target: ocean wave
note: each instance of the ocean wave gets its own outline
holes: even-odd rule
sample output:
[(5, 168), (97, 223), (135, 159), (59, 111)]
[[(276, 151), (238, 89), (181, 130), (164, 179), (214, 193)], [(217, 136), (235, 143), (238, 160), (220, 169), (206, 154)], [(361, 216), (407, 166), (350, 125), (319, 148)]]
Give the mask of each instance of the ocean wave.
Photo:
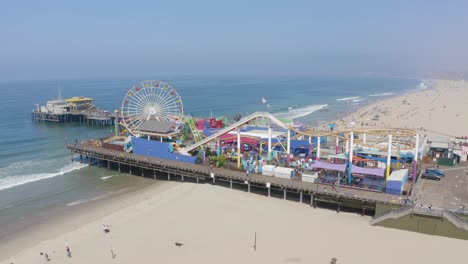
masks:
[(20, 185), (41, 180), (58, 176), (63, 175), (70, 172), (81, 169), (89, 165), (87, 164), (83, 164), (78, 162), (74, 162), (63, 167), (56, 172), (48, 173), (38, 173), (23, 175), (13, 175), (0, 178), (0, 190), (2, 190), (14, 187)]
[(127, 191), (127, 188), (111, 192), (101, 195), (88, 199), (80, 199), (66, 204), (66, 206), (72, 206), (81, 204), (85, 203), (99, 200), (105, 198), (109, 197), (109, 196), (123, 193)]
[(313, 113), (314, 112), (322, 109), (328, 106), (329, 105), (325, 104), (323, 105), (312, 105), (294, 109), (294, 108), (284, 112), (275, 113), (274, 115), (278, 118), (282, 118), (291, 119), (291, 120), (296, 119), (300, 117), (306, 116)]
[(426, 83), (422, 81), (423, 82), (418, 83), (420, 84), (412, 91), (422, 91), (428, 89), (429, 87)]
[(105, 180), (110, 178), (114, 176), (115, 175), (109, 175), (111, 176), (106, 176), (100, 177), (101, 180)]
[(349, 97), (339, 98), (335, 100), (337, 101), (345, 101), (354, 100), (360, 98), (360, 96), (356, 96), (354, 97)]
[(357, 99), (353, 99), (352, 101), (353, 103), (357, 103), (365, 100), (363, 99), (359, 98)]
[(372, 94), (368, 96), (370, 97), (380, 97), (394, 95), (394, 93), (388, 92), (384, 93)]

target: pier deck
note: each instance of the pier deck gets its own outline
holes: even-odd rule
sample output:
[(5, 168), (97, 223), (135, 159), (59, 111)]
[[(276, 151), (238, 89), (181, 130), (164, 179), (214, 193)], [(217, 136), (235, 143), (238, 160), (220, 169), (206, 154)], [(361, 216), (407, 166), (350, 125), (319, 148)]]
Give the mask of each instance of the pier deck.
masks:
[(83, 123), (90, 125), (101, 126), (110, 126), (115, 124), (117, 117), (113, 114), (107, 111), (98, 110), (72, 111), (67, 112), (59, 114), (42, 112), (36, 110), (32, 110), (32, 120), (38, 122), (68, 123), (72, 122)]
[(270, 195), (270, 190), (278, 191), (279, 190), (284, 192), (284, 197), (286, 200), (286, 193), (292, 193), (299, 194), (301, 203), (304, 195), (309, 196), (311, 205), (319, 202), (338, 205), (338, 211), (341, 204), (357, 204), (357, 208), (364, 210), (370, 209), (375, 210), (376, 204), (381, 204), (396, 205), (401, 204), (398, 196), (377, 192), (357, 189), (341, 186), (340, 187), (301, 181), (296, 179), (287, 179), (256, 174), (251, 174), (247, 175), (245, 172), (220, 168), (211, 168), (205, 165), (185, 163), (133, 154), (102, 148), (97, 141), (79, 143), (66, 145), (73, 153), (107, 162), (109, 169), (111, 163), (118, 164), (119, 170), (121, 165), (125, 165), (130, 166), (130, 173), (132, 167), (147, 170), (153, 170), (156, 176), (156, 171), (171, 174), (175, 176), (187, 177), (200, 181), (220, 181), (229, 182), (232, 189), (233, 183), (238, 184), (247, 185), (250, 192), (250, 186), (264, 188), (268, 190), (268, 195)]

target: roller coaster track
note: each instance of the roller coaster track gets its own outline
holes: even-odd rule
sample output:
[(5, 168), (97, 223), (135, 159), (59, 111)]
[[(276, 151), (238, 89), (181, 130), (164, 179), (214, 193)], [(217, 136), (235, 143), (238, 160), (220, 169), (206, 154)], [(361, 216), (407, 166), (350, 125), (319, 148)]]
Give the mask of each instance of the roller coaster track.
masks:
[(297, 134), (292, 138), (295, 139), (301, 135), (313, 137), (331, 136), (343, 139), (349, 138), (349, 133), (351, 132), (365, 134), (386, 136), (391, 134), (395, 137), (413, 137), (417, 133), (413, 130), (397, 128), (363, 128), (349, 129), (338, 131), (329, 131), (311, 130), (301, 131), (291, 126), (287, 125), (271, 114), (267, 112), (256, 112), (240, 120), (204, 139), (182, 149), (181, 148), (181, 153), (187, 153), (194, 150), (203, 145), (250, 122), (251, 121), (260, 118), (267, 118), (273, 123), (285, 129), (289, 129)]
[(196, 143), (181, 149), (181, 153), (187, 153), (194, 150), (203, 145), (219, 137), (232, 131), (233, 130), (238, 128), (248, 123), (253, 120), (260, 118), (267, 118), (273, 123), (287, 130), (289, 127), (277, 118), (271, 114), (267, 112), (256, 112), (243, 118), (227, 127), (222, 129), (215, 133)]

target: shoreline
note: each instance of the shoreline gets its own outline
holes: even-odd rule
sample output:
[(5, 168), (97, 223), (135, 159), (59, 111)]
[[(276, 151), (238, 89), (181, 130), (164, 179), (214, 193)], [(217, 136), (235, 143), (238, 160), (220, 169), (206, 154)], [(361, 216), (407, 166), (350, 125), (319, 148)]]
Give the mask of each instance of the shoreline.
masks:
[[(427, 88), (419, 89), (413, 87), (409, 89), (404, 91), (402, 94), (398, 94), (398, 92), (389, 91), (388, 93), (373, 94), (362, 96), (350, 97), (353, 98), (368, 98), (377, 97), (372, 100), (363, 100), (358, 102), (363, 102), (362, 104), (356, 105), (353, 107), (349, 107), (350, 109), (346, 111), (336, 113), (334, 117), (318, 122), (314, 121), (315, 125), (310, 123), (310, 127), (313, 128), (328, 131), (329, 129), (328, 125), (331, 123), (337, 123), (341, 119), (345, 118), (360, 110), (375, 104), (397, 98), (401, 96), (422, 92), (430, 90), (434, 88), (434, 79), (430, 79), (424, 78), (425, 79), (413, 78), (406, 78), (412, 80), (419, 80), (419, 85), (424, 84)], [(340, 102), (340, 99), (349, 99), (347, 98), (341, 98), (336, 100)], [(426, 85), (430, 83), (429, 87)], [(382, 96), (376, 96), (380, 94)]]
[[(468, 116), (465, 112), (464, 108), (468, 103), (468, 82), (464, 81), (438, 80), (431, 80), (431, 86), (426, 89), (400, 94), (370, 103), (361, 107), (356, 110), (328, 122), (334, 122), (337, 130), (350, 128), (350, 124), (355, 128), (392, 127), (394, 128), (413, 129), (422, 134), (427, 134), (433, 136), (438, 136), (455, 137), (468, 135)], [(322, 124), (318, 127), (326, 131), (328, 124)], [(378, 120), (372, 120), (372, 115), (378, 115)]]
[[(5, 258), (18, 254), (21, 248), (30, 247), (43, 241), (53, 238), (89, 222), (106, 216), (115, 210), (120, 210), (129, 204), (125, 199), (134, 200), (147, 193), (149, 188), (157, 188), (165, 182), (157, 183), (149, 179), (145, 179), (135, 185), (118, 190), (103, 198), (94, 201), (90, 200), (81, 204), (70, 205), (57, 209), (50, 209), (47, 211), (48, 217), (47, 221), (40, 221), (30, 220), (31, 222), (26, 225), (21, 225), (22, 229), (6, 235), (0, 239), (0, 263)], [(111, 201), (115, 199), (120, 200), (119, 204)]]
[[(468, 245), (468, 241), (425, 235), (406, 231), (369, 226), (369, 217), (348, 213), (338, 213), (325, 209), (314, 210), (306, 205), (247, 193), (218, 186), (203, 184), (157, 181), (147, 179), (151, 184), (130, 189), (94, 202), (74, 205), (62, 215), (51, 215), (52, 220), (32, 226), (16, 234), (13, 239), (4, 238), (0, 246), (0, 263), (42, 263), (45, 259), (38, 252), (47, 252), (52, 261), (83, 263), (121, 263), (142, 262), (185, 263), (189, 262), (220, 263), (261, 263), (266, 262), (328, 263), (332, 257), (338, 257), (338, 263), (374, 263), (376, 258), (381, 263), (407, 262), (420, 263), (437, 263), (464, 260), (463, 250)], [(433, 122), (440, 122), (446, 131), (437, 131), (447, 135), (455, 131), (468, 132), (468, 114), (454, 116), (468, 104), (468, 83), (463, 81), (434, 80), (433, 86), (427, 89), (389, 97), (367, 104), (344, 116), (338, 130), (350, 122), (355, 122), (357, 128), (372, 115), (366, 114), (373, 110), (380, 113), (379, 126), (399, 126), (419, 125), (413, 121), (417, 119), (428, 127), (420, 133), (429, 133)], [(382, 257), (391, 247), (393, 252), (408, 252), (408, 245), (414, 244), (426, 249), (424, 254), (395, 254), (391, 259)], [(253, 233), (258, 233), (258, 251), (252, 251)], [(102, 233), (102, 224), (108, 224), (112, 230), (109, 234)], [(65, 246), (71, 246), (72, 258), (66, 259)], [(446, 245), (446, 251), (441, 255), (440, 244)], [(110, 249), (117, 254), (116, 259), (111, 258)], [(175, 242), (184, 243), (182, 247), (173, 246)], [(438, 104), (437, 111), (428, 111)], [(349, 246), (358, 243), (360, 247)], [(402, 104), (403, 99), (410, 104)]]

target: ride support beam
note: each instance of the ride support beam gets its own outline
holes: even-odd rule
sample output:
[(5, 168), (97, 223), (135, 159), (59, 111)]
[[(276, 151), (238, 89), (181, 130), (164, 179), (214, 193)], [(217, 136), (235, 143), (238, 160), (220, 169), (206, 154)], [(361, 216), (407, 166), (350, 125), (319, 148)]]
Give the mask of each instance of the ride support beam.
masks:
[(272, 136), (271, 123), (269, 123), (268, 130), (268, 160), (271, 160), (272, 142)]
[(290, 147), (291, 135), (291, 131), (289, 128), (287, 131), (287, 152), (288, 157), (287, 159), (289, 163), (291, 151)]
[(320, 160), (320, 137), (317, 137), (317, 151), (316, 156), (317, 158), (315, 159)]
[(340, 138), (336, 137), (335, 152), (335, 154), (339, 154), (339, 139)]
[(416, 141), (414, 154), (413, 163), (413, 187), (414, 185), (416, 180), (417, 174), (417, 166), (418, 158), (419, 138), (419, 134), (416, 134)]
[(350, 135), (350, 139), (349, 156), (348, 161), (349, 159), (348, 168), (348, 184), (351, 184), (352, 178), (353, 154), (354, 135), (354, 132), (351, 132)]
[(392, 135), (389, 135), (388, 138), (389, 139), (388, 144), (387, 162), (386, 173), (386, 180), (389, 176), (390, 172), (391, 161), (392, 139)]
[(237, 131), (237, 167), (240, 168), (240, 155), (241, 151), (240, 153), (241, 141), (240, 132), (240, 128), (238, 128)]

